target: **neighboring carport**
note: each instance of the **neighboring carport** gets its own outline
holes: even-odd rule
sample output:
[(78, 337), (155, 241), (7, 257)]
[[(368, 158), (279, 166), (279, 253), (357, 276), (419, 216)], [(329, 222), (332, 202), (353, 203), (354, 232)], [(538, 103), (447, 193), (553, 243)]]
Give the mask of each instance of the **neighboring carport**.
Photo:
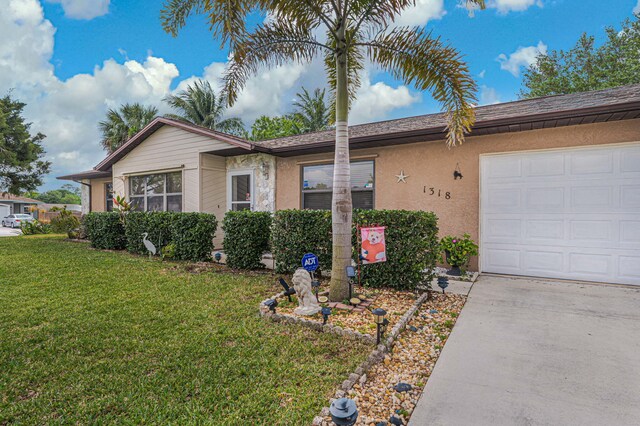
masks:
[(473, 286), (466, 304), (440, 357), (411, 418), (409, 426), (438, 425), (640, 425), (640, 288), (558, 281), (492, 276), (482, 276)]

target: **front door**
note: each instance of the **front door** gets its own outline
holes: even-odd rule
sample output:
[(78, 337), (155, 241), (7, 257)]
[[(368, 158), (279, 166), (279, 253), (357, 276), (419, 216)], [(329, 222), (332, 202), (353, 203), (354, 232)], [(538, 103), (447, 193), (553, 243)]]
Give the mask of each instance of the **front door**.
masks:
[(230, 173), (229, 178), (229, 183), (230, 201), (229, 210), (235, 211), (248, 210), (253, 210), (253, 171), (235, 171)]

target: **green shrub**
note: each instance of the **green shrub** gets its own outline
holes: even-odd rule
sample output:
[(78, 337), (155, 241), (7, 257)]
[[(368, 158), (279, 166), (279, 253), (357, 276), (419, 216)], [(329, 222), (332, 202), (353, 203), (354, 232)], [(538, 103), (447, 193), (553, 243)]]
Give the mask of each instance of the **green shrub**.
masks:
[[(418, 284), (431, 281), (432, 275), (439, 253), (437, 218), (432, 212), (395, 210), (355, 210), (353, 217), (354, 223), (353, 236), (354, 260), (359, 258), (359, 250), (357, 226), (387, 226), (385, 233), (387, 262), (360, 266), (362, 281), (365, 285), (373, 287), (389, 287), (399, 289), (414, 289)], [(272, 251), (276, 261), (276, 271), (280, 273), (290, 273), (301, 266), (301, 257), (308, 252), (312, 252), (319, 256), (320, 268), (330, 269), (331, 261), (331, 213), (327, 211), (299, 210), (287, 210), (275, 212), (272, 228)]]
[(126, 247), (126, 239), (124, 227), (121, 222), (118, 212), (92, 212), (84, 216), (83, 221), (83, 227), (90, 242), (92, 247), (100, 249), (121, 250)]
[(77, 234), (77, 230), (80, 226), (80, 221), (72, 212), (68, 210), (64, 206), (64, 208), (58, 210), (59, 214), (51, 219), (51, 228), (53, 232), (58, 233), (63, 233), (67, 234), (70, 239)]
[(224, 237), (223, 245), (225, 253), (227, 257), (226, 261), (228, 266), (232, 268), (245, 269), (256, 269), (265, 267), (261, 262), (263, 253), (269, 250), (270, 230), (272, 220), (270, 212), (256, 212), (255, 211), (230, 211), (226, 213), (223, 223)]
[[(374, 264), (362, 265), (360, 269), (362, 282), (371, 287), (390, 287), (398, 289), (413, 290), (420, 283), (430, 283), (439, 254), (439, 248), (437, 218), (432, 212), (397, 210), (355, 210), (354, 215), (354, 223), (361, 227), (376, 226), (385, 226), (386, 257), (388, 261)], [(355, 260), (360, 256), (357, 229), (354, 229), (353, 246)]]
[(175, 247), (175, 252), (174, 259), (197, 261), (206, 261), (211, 260), (213, 248), (213, 241), (217, 228), (217, 220), (213, 214), (201, 213), (173, 213), (170, 229), (171, 229), (171, 240)]
[(177, 213), (165, 212), (140, 212), (134, 211), (126, 214), (125, 226), (126, 242), (126, 250), (132, 253), (145, 255), (149, 253), (144, 245), (143, 240), (143, 234), (147, 233), (147, 240), (151, 242), (156, 248), (158, 253), (165, 246), (171, 242), (172, 233), (171, 228), (172, 217)]
[(31, 235), (44, 234), (48, 234), (52, 232), (50, 224), (44, 223), (35, 220), (31, 222), (22, 222), (20, 227), (23, 235)]
[(331, 234), (332, 230), (331, 221), (331, 212), (323, 210), (281, 210), (274, 213), (271, 236), (272, 253), (276, 261), (276, 273), (291, 273), (301, 266), (301, 258), (305, 253), (312, 252), (319, 257), (319, 269), (331, 270)]

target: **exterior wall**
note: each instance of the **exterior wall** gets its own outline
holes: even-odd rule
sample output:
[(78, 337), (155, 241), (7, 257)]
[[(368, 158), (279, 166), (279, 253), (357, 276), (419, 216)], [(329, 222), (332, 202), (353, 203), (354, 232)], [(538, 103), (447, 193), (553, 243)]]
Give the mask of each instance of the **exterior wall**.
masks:
[(276, 157), (266, 154), (250, 154), (248, 155), (237, 156), (227, 158), (227, 172), (243, 169), (250, 169), (254, 171), (254, 201), (254, 210), (259, 211), (274, 211), (276, 207), (276, 198), (275, 194), (276, 188)]
[[(111, 178), (102, 178), (98, 179), (90, 179), (91, 189), (91, 198), (90, 203), (92, 212), (102, 212), (106, 211), (106, 201), (105, 184), (111, 182)], [(83, 215), (89, 211), (85, 212), (85, 205), (88, 207), (89, 203), (85, 204), (84, 195), (85, 187), (88, 193), (88, 189), (83, 184), (83, 196), (82, 200), (83, 210)]]
[(200, 153), (222, 149), (230, 147), (227, 143), (189, 132), (169, 126), (163, 126), (122, 159), (113, 165), (114, 193), (126, 196), (128, 191), (127, 178), (130, 175), (181, 170), (183, 171), (183, 212), (195, 212), (200, 211)]
[(222, 248), (223, 234), (221, 227), (227, 205), (226, 192), (226, 158), (208, 154), (201, 154), (200, 163), (200, 183), (201, 211), (214, 214), (218, 222), (218, 228), (214, 242), (214, 248)]
[[(585, 146), (640, 141), (640, 119), (482, 136), (468, 138), (463, 145), (449, 149), (443, 141), (428, 142), (352, 151), (352, 159), (372, 157), (375, 161), (375, 205), (377, 209), (404, 209), (434, 211), (439, 218), (440, 235), (469, 233), (474, 240), (479, 241), (479, 158), (484, 154)], [(301, 164), (322, 160), (332, 161), (333, 153), (321, 154), (277, 159), (276, 208), (281, 209), (300, 208), (300, 198)], [(404, 183), (398, 183), (396, 176), (402, 171), (409, 176)], [(463, 175), (462, 179), (454, 180), (453, 173), (457, 166)], [(471, 267), (477, 268), (477, 259), (473, 259)]]

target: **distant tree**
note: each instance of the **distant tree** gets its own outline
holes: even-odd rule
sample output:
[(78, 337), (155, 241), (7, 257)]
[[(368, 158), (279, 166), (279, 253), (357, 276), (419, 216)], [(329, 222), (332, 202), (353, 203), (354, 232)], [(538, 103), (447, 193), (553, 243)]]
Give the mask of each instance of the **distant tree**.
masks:
[(153, 106), (146, 106), (138, 103), (128, 104), (121, 105), (118, 110), (108, 109), (106, 120), (99, 122), (99, 128), (102, 134), (101, 146), (110, 154), (116, 150), (153, 120), (158, 114), (157, 108)]
[(27, 193), (25, 196), (41, 201), (48, 204), (81, 204), (81, 196), (76, 191), (76, 189), (73, 185), (67, 184), (58, 189), (51, 190), (41, 193)]
[(163, 99), (170, 106), (179, 113), (175, 114), (166, 114), (168, 118), (176, 119), (182, 121), (188, 122), (214, 130), (240, 136), (244, 134), (245, 130), (242, 120), (238, 118), (223, 118), (225, 113), (226, 107), (221, 97), (217, 96), (215, 92), (208, 81), (202, 80), (198, 80), (176, 95), (169, 95)]
[(255, 121), (251, 128), (251, 133), (246, 137), (249, 139), (255, 141), (259, 141), (295, 135), (302, 133), (302, 123), (298, 120), (296, 116), (292, 115), (279, 116), (271, 117), (262, 115)]
[(640, 15), (635, 15), (634, 20), (628, 19), (623, 22), (620, 30), (610, 27), (606, 28), (607, 39), (600, 47), (596, 47), (595, 38), (584, 33), (573, 48), (567, 51), (559, 50), (539, 55), (535, 63), (524, 72), (523, 87), (520, 93), (521, 98), (527, 98), (587, 91), (640, 83)]
[(9, 193), (17, 195), (25, 191), (32, 191), (42, 184), (42, 178), (50, 169), (50, 162), (41, 160), (45, 152), (41, 141), (46, 137), (41, 132), (31, 136), (30, 131), (31, 123), (26, 123), (22, 115), (25, 104), (7, 95), (0, 99), (0, 193)]
[(330, 125), (332, 117), (330, 106), (325, 103), (325, 90), (317, 88), (311, 95), (304, 86), (301, 93), (297, 93), (297, 99), (293, 104), (295, 108), (294, 115), (301, 124), (303, 133), (319, 131), (328, 129)]

